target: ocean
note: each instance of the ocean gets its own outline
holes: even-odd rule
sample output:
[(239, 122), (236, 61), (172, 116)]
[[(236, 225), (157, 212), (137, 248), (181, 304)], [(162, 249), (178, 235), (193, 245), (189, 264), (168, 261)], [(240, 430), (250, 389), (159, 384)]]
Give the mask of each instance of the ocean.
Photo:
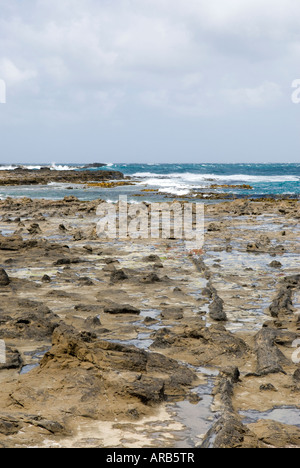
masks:
[[(0, 198), (27, 196), (31, 198), (60, 199), (71, 194), (82, 200), (104, 199), (113, 202), (118, 200), (119, 195), (126, 195), (131, 202), (150, 201), (158, 201), (180, 197), (193, 199), (200, 193), (204, 194), (209, 192), (231, 194), (237, 196), (248, 196), (252, 198), (282, 195), (300, 198), (300, 164), (182, 164), (116, 164), (110, 163), (100, 169), (121, 171), (126, 176), (132, 177), (136, 185), (106, 189), (95, 187), (87, 187), (83, 185), (51, 183), (46, 186), (34, 186), (0, 187)], [(65, 164), (61, 165), (53, 163), (49, 167), (53, 170), (74, 170), (79, 171), (85, 169), (84, 164)], [(47, 165), (21, 165), (29, 169), (38, 170)], [(12, 170), (19, 166), (9, 165), (1, 165), (0, 170)], [(244, 184), (252, 188), (241, 188)], [(229, 185), (231, 187), (215, 187)], [(98, 169), (90, 168), (91, 172)], [(137, 198), (140, 194), (144, 198)], [(210, 189), (213, 184), (214, 190)]]

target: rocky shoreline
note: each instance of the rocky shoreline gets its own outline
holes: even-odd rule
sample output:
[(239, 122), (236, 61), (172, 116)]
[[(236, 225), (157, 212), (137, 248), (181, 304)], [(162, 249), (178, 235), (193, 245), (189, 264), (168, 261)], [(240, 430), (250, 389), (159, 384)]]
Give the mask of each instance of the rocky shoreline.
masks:
[(46, 185), (53, 182), (60, 183), (74, 183), (99, 182), (114, 180), (120, 180), (124, 179), (124, 175), (120, 171), (102, 170), (96, 170), (92, 171), (88, 170), (77, 171), (71, 170), (62, 171), (52, 170), (49, 168), (42, 168), (39, 170), (35, 170), (20, 168), (13, 170), (6, 170), (0, 171), (0, 186), (10, 186), (33, 185)]
[[(6, 362), (0, 365), (0, 446), (8, 448), (23, 447), (173, 447), (225, 448), (300, 447), (300, 370), (296, 346), (300, 337), (299, 202), (294, 200), (249, 201), (237, 200), (205, 206), (205, 242), (202, 252), (186, 252), (182, 242), (175, 239), (137, 240), (126, 239), (110, 241), (98, 238), (96, 230), (98, 200), (83, 202), (72, 196), (57, 201), (8, 198), (0, 202), (0, 295), (0, 339), (6, 344)], [(96, 181), (105, 176), (109, 180), (108, 171), (99, 171)], [(13, 175), (24, 182), (24, 173)], [(123, 179), (114, 173), (110, 179)], [(41, 178), (53, 175), (41, 172)]]

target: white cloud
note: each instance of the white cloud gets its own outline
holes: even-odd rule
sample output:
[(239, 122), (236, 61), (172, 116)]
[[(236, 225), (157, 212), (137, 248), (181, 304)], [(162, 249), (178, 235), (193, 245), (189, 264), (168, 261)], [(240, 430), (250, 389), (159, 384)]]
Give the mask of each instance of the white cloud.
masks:
[(254, 88), (249, 88), (227, 89), (222, 92), (225, 99), (230, 104), (235, 106), (258, 107), (262, 107), (276, 103), (281, 98), (283, 94), (281, 88), (278, 84), (271, 82), (265, 82)]
[(33, 79), (37, 77), (37, 73), (36, 70), (29, 68), (23, 68), (19, 67), (8, 58), (2, 58), (0, 61), (0, 75), (5, 81), (8, 86), (13, 86), (20, 85), (23, 83)]
[(210, 0), (115, 0), (111, 2), (107, 0), (34, 0), (28, 5), (12, 0), (9, 7), (2, 0), (3, 14), (0, 20), (0, 39), (5, 53), (0, 59), (0, 78), (7, 80), (7, 86), (26, 87), (30, 99), (29, 83), (33, 83), (31, 91), (35, 96), (37, 105), (50, 101), (65, 113), (68, 107), (73, 111), (72, 103), (83, 102), (101, 106), (112, 113), (118, 111), (119, 105), (126, 105), (126, 99), (141, 105), (184, 115), (202, 115), (223, 110), (230, 111), (230, 106), (244, 108), (274, 105), (280, 98), (288, 70), (296, 68), (299, 58), (300, 42), (298, 35), (300, 16), (300, 3), (295, 0), (243, 0)]

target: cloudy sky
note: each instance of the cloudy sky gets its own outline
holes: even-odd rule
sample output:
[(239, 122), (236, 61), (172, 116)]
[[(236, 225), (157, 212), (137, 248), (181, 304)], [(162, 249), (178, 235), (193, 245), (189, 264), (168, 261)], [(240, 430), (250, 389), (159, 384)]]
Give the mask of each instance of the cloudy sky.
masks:
[(292, 102), (292, 82), (300, 77), (300, 0), (32, 0), (24, 2), (17, 0), (0, 0), (0, 79), (6, 83), (6, 104), (0, 104), (0, 163), (17, 162), (166, 162), (300, 162), (300, 105)]

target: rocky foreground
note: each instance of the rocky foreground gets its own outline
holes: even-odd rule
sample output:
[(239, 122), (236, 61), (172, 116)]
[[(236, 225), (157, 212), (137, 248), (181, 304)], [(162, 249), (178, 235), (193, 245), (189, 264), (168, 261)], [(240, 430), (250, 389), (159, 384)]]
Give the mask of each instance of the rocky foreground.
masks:
[(0, 242), (0, 338), (6, 344), (6, 362), (0, 365), (0, 446), (5, 447), (255, 447), (300, 447), (300, 353), (296, 352), (300, 342), (299, 203), (295, 201), (252, 202), (239, 200), (206, 206), (205, 241), (203, 251), (188, 253), (181, 242), (175, 239), (106, 241), (98, 238), (96, 231), (98, 201), (80, 202), (73, 196), (60, 201), (21, 199), (0, 201)]

